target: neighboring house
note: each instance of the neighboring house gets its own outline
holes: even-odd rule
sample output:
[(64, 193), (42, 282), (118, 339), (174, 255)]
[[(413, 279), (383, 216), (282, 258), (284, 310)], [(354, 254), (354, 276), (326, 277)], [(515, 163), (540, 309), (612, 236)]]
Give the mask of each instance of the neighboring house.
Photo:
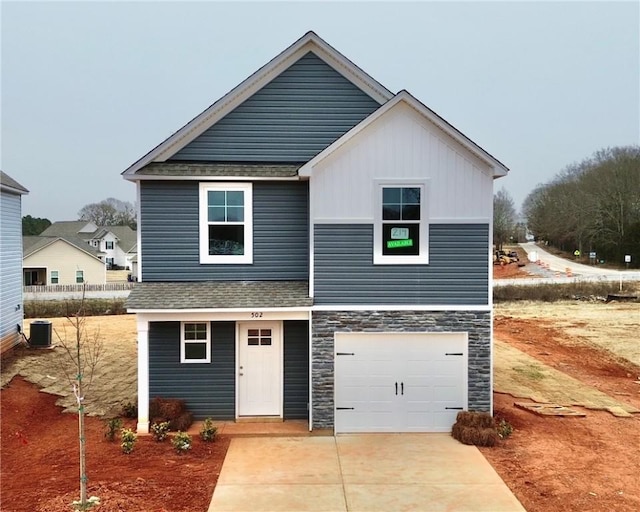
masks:
[(23, 301), (21, 277), (22, 253), (22, 226), (21, 197), (29, 191), (4, 172), (0, 171), (0, 314), (0, 354), (18, 344), (23, 324)]
[(106, 265), (95, 248), (93, 248), (80, 238), (52, 236), (24, 236), (23, 241), (23, 281), (25, 286), (42, 285), (104, 284), (106, 280)]
[(107, 264), (108, 268), (115, 267), (121, 267), (125, 269), (131, 269), (131, 259), (136, 253), (136, 245), (137, 237), (136, 232), (128, 226), (98, 226), (92, 222), (84, 221), (61, 221), (53, 223), (40, 236), (57, 236), (65, 238), (78, 238), (83, 240), (87, 243), (97, 252), (99, 257)]
[(490, 268), (493, 179), (506, 175), (509, 169), (404, 90), (394, 95), (311, 31), (122, 173), (125, 179), (136, 183), (139, 201), (138, 285), (132, 290), (127, 305), (138, 317), (138, 431), (149, 431), (148, 400), (155, 396), (183, 398), (196, 418), (308, 420), (310, 429), (332, 429), (336, 432), (449, 431), (459, 410), (492, 410), (492, 353)]

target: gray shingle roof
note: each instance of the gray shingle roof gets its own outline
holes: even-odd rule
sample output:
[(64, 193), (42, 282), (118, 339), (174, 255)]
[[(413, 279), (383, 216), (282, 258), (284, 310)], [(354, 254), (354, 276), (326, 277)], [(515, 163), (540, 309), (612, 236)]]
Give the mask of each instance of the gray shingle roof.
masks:
[[(91, 222), (89, 221), (77, 220), (79, 221), (59, 221), (55, 222), (42, 232), (40, 236), (48, 236), (71, 237), (77, 237), (81, 229)], [(83, 232), (83, 235), (88, 234)]]
[(102, 253), (80, 238), (67, 236), (23, 236), (23, 258), (28, 256), (58, 240), (63, 240), (81, 250), (95, 257)]
[(240, 281), (238, 282), (141, 282), (134, 287), (127, 300), (126, 307), (133, 310), (192, 309), (237, 308), (310, 307), (313, 301), (308, 295), (308, 281)]
[(225, 176), (234, 177), (270, 177), (279, 178), (293, 177), (297, 176), (297, 171), (300, 165), (265, 165), (205, 163), (151, 163), (135, 173), (138, 175), (161, 176), (174, 176), (178, 177), (189, 176), (202, 176), (221, 177)]
[(4, 190), (18, 194), (25, 194), (29, 191), (23, 186), (4, 172), (5, 171), (0, 171), (0, 187)]

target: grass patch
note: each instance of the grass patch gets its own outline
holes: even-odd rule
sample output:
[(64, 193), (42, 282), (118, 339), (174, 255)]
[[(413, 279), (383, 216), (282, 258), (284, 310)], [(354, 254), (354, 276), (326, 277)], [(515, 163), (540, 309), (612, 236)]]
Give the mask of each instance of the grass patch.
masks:
[[(493, 287), (493, 299), (495, 303), (517, 301), (532, 301), (551, 302), (567, 300), (595, 300), (599, 298), (606, 299), (607, 295), (619, 293), (619, 282), (610, 282), (606, 281), (590, 282), (577, 281), (570, 283), (523, 285), (506, 285)], [(623, 293), (637, 293), (640, 288), (640, 282), (624, 282), (623, 287)]]
[(520, 375), (530, 380), (536, 381), (540, 381), (546, 377), (539, 366), (535, 364), (528, 365), (515, 367), (514, 366), (513, 370)]
[[(66, 300), (32, 300), (24, 302), (24, 310), (25, 318), (53, 318), (64, 317), (74, 315), (78, 312), (82, 304), (82, 299), (68, 299)], [(127, 313), (125, 306), (126, 298), (116, 298), (112, 299), (84, 299), (85, 316), (119, 315)]]

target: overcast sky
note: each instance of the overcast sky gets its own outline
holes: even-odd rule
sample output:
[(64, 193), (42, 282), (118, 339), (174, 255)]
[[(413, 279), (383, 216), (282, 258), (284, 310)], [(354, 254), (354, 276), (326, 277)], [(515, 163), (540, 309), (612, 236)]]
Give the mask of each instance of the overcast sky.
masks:
[(23, 215), (70, 221), (84, 205), (112, 197), (133, 202), (136, 188), (119, 173), (311, 29), (394, 93), (404, 88), (509, 167), (510, 175), (494, 183), (495, 192), (504, 186), (518, 206), (537, 184), (548, 181), (562, 168), (608, 146), (638, 144), (640, 137), (640, 11), (638, 2), (283, 2), (40, 2), (1, 2), (1, 168), (31, 191), (23, 200)]

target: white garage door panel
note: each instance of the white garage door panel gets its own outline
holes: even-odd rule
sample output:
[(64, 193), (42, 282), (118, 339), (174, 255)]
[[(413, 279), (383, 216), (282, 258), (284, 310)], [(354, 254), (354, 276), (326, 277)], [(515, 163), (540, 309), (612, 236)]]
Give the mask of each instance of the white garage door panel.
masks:
[(467, 407), (467, 333), (336, 333), (335, 340), (336, 355), (335, 364), (335, 432), (445, 432), (450, 431), (458, 411)]

